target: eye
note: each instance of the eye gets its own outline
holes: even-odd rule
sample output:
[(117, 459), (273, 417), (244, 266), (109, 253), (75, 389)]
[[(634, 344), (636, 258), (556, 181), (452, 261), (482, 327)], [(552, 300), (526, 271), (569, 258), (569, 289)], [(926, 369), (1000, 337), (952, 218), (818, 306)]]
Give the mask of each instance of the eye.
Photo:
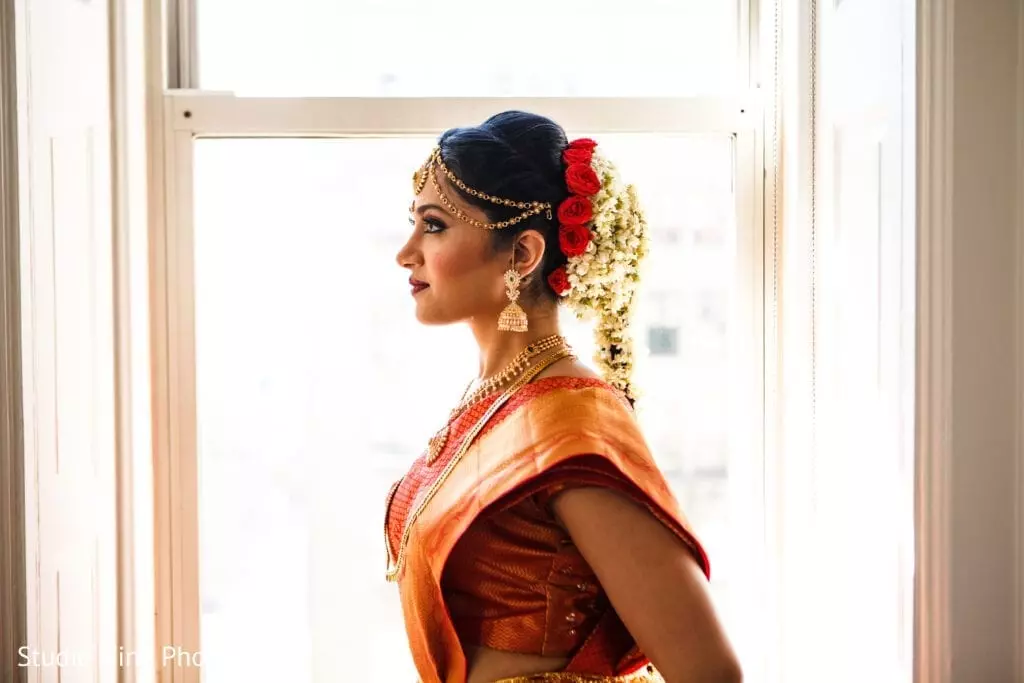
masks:
[(447, 227), (444, 222), (437, 218), (428, 216), (423, 219), (425, 225), (424, 232), (429, 234), (438, 233), (444, 231)]

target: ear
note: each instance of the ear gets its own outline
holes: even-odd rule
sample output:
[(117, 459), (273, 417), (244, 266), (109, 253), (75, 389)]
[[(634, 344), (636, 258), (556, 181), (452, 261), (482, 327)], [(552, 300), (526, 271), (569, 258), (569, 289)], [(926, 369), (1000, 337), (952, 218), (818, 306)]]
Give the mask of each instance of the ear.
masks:
[(525, 278), (539, 268), (543, 260), (546, 247), (546, 242), (543, 236), (539, 231), (530, 229), (523, 232), (518, 236), (514, 245), (513, 259), (517, 269)]

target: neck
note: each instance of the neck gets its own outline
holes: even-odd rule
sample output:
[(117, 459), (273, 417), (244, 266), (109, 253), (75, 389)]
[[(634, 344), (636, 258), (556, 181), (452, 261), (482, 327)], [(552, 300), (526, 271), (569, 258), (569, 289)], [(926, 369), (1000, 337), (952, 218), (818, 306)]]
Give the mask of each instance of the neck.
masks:
[(529, 330), (524, 333), (503, 332), (497, 329), (496, 317), (489, 316), (471, 321), (471, 327), (480, 350), (479, 378), (487, 378), (501, 371), (530, 343), (551, 335), (560, 333), (556, 308), (549, 313), (528, 312), (529, 320)]

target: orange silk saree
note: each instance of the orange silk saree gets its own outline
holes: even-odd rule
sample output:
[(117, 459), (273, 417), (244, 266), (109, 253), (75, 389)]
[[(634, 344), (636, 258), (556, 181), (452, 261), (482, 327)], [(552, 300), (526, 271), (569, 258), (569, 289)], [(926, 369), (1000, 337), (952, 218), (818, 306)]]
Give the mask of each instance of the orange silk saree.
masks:
[[(413, 465), (397, 498), (398, 484), (389, 497), (385, 531), (389, 560), (402, 553), (404, 561), (396, 577), (412, 656), (423, 683), (466, 683), (467, 663), (442, 593), (442, 573), (453, 548), (476, 517), (490, 506), (560, 464), (578, 456), (598, 456), (644, 494), (647, 508), (691, 547), (707, 573), (707, 561), (661, 472), (657, 468), (625, 399), (609, 386), (597, 381), (554, 377), (527, 384), (493, 414), (460, 459), (456, 457), (467, 434), (490, 405), (485, 403), (453, 423), (451, 438), (435, 464), (428, 466), (422, 457)], [(650, 661), (634, 646), (629, 655), (618, 660), (604, 676), (534, 680), (659, 680), (655, 674), (646, 677)], [(602, 622), (566, 668), (571, 672), (582, 660), (600, 660), (610, 632), (624, 629), (616, 617), (613, 623)]]

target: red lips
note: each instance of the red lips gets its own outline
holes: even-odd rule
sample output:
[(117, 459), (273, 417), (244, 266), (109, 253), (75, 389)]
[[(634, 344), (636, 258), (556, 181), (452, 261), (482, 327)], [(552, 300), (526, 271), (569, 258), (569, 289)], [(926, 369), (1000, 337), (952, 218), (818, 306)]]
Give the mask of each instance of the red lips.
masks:
[(409, 283), (412, 288), (412, 293), (415, 294), (420, 292), (429, 287), (429, 285), (425, 282), (417, 280), (411, 277), (410, 276)]

